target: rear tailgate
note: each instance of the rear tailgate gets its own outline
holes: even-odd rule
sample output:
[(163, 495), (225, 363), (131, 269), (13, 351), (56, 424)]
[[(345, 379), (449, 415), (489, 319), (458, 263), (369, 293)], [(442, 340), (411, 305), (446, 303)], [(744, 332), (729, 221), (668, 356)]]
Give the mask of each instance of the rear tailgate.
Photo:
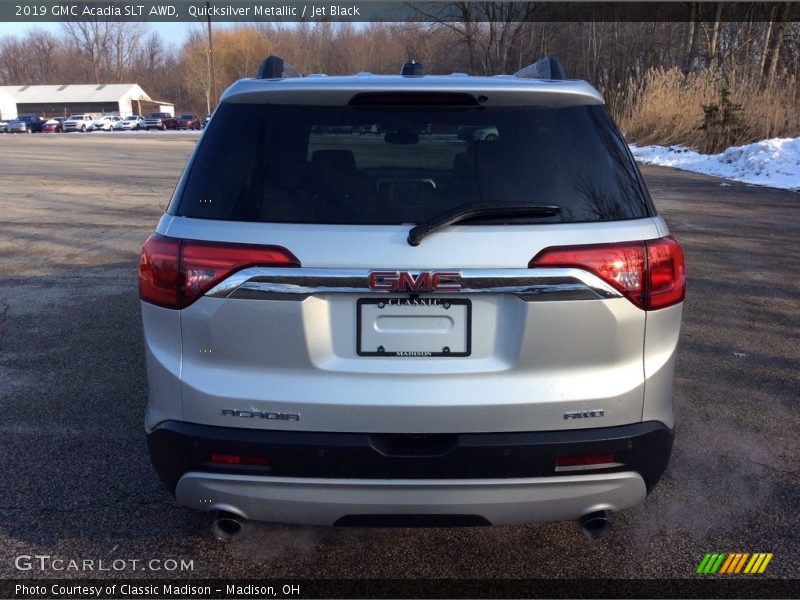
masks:
[[(531, 258), (548, 246), (651, 239), (661, 236), (653, 218), (616, 222), (513, 226), (452, 226), (412, 248), (404, 241), (409, 227), (297, 225), (229, 222), (174, 217), (161, 233), (170, 237), (285, 246), (300, 260), (301, 268), (284, 271), (251, 269), (234, 276), (181, 312), (183, 415), (188, 422), (225, 426), (316, 431), (424, 433), (538, 431), (619, 425), (641, 421), (643, 393), (643, 344), (646, 313), (621, 296), (616, 298), (600, 280), (587, 272), (526, 268)], [(455, 334), (445, 338), (459, 356), (427, 356), (436, 340), (426, 328), (444, 313), (396, 308), (391, 328), (375, 327), (375, 301), (391, 298), (420, 298), (469, 302), (468, 319), (462, 311), (448, 321)], [(370, 272), (457, 272), (463, 281), (497, 280), (492, 289), (409, 293), (374, 292), (366, 284)], [(367, 355), (376, 340), (386, 340), (387, 350), (413, 350), (405, 355)], [(346, 285), (314, 287), (306, 275), (327, 281), (345, 277)], [(526, 282), (530, 293), (504, 287), (504, 282)], [(359, 335), (359, 326), (372, 328), (373, 337)], [(595, 418), (566, 418), (576, 411)], [(467, 352), (461, 352), (464, 334), (470, 339)]]

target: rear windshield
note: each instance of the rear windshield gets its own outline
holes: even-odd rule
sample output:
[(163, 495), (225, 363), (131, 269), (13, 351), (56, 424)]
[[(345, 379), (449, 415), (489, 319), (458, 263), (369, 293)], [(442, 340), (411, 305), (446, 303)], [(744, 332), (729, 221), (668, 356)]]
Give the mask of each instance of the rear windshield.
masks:
[(560, 206), (561, 210), (553, 216), (514, 218), (513, 222), (577, 222), (641, 218), (652, 214), (650, 203), (633, 161), (604, 106), (554, 108), (528, 107), (466, 108), (309, 106), (250, 104), (222, 104), (205, 132), (171, 212), (180, 216), (224, 220), (332, 224), (416, 224), (445, 211), (470, 203), (487, 202)]

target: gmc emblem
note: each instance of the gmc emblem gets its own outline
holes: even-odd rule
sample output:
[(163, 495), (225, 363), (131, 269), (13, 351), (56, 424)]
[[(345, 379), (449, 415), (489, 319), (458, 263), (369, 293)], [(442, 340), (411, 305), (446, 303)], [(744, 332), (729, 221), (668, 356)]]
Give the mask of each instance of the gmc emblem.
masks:
[(459, 292), (461, 288), (459, 272), (420, 272), (416, 274), (410, 272), (388, 271), (377, 271), (369, 273), (369, 288), (374, 291), (415, 293), (428, 292)]

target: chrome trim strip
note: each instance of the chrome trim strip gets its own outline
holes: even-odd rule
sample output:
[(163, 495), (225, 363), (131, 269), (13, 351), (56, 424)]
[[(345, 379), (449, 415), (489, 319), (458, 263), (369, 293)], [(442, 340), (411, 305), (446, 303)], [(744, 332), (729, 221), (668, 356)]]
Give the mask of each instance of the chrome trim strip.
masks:
[[(302, 300), (310, 296), (319, 294), (344, 293), (367, 295), (394, 293), (386, 291), (375, 291), (369, 288), (369, 273), (380, 269), (265, 268), (253, 267), (235, 273), (204, 294), (209, 297), (226, 298), (284, 300)], [(446, 292), (452, 294), (512, 294), (526, 301), (551, 300), (591, 300), (623, 297), (621, 293), (591, 273), (575, 268), (543, 268), (539, 269), (460, 269), (462, 289), (458, 292)], [(424, 269), (432, 272), (454, 269)], [(419, 271), (411, 269), (412, 274)], [(439, 291), (438, 295), (447, 294)]]

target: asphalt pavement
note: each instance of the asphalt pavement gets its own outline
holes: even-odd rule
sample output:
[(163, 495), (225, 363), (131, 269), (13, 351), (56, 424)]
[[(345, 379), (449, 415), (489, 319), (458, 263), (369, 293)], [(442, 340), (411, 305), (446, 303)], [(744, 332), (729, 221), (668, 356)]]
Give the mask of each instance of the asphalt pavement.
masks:
[[(586, 540), (574, 522), (486, 528), (342, 529), (256, 524), (244, 539), (226, 545), (210, 536), (208, 516), (176, 506), (149, 466), (142, 419), (147, 393), (136, 277), (139, 249), (162, 213), (194, 143), (193, 135), (0, 135), (0, 570), (0, 577), (117, 577), (424, 578), (635, 577), (690, 578), (706, 552), (771, 552), (775, 555), (763, 577), (800, 577), (800, 459), (800, 194), (738, 183), (657, 167), (642, 168), (657, 206), (686, 251), (688, 287), (675, 383), (677, 435), (670, 467), (645, 504), (614, 516), (615, 534), (599, 543)], [(137, 567), (102, 573), (83, 570), (20, 569), (18, 556), (44, 555), (69, 560), (192, 560), (192, 569), (168, 571)]]

